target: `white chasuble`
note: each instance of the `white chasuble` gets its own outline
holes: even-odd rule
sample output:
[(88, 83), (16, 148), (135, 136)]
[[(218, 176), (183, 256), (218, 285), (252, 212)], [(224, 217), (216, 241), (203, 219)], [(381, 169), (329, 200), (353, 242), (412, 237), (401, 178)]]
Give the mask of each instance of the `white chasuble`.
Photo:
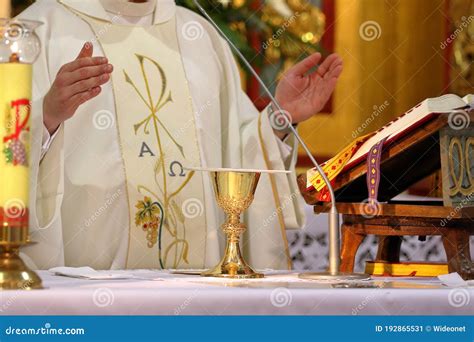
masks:
[(90, 25), (110, 62), (114, 67), (112, 79), (116, 110), (118, 132), (125, 171), (130, 221), (129, 242), (126, 263), (127, 268), (149, 267), (156, 268), (203, 268), (206, 248), (206, 218), (204, 206), (203, 173), (185, 170), (185, 166), (201, 166), (201, 160), (191, 99), (178, 44), (175, 20), (147, 27), (118, 25), (76, 13)]
[[(19, 16), (24, 19), (39, 20), (45, 23), (37, 30), (43, 49), (33, 68), (31, 187), (30, 192), (30, 237), (36, 244), (21, 249), (23, 256), (32, 268), (43, 269), (59, 266), (89, 266), (97, 269), (160, 268), (160, 256), (165, 267), (191, 268), (212, 267), (221, 259), (225, 241), (220, 227), (225, 216), (216, 204), (209, 176), (196, 174), (185, 183), (189, 175), (181, 166), (221, 167), (295, 170), (297, 143), (291, 136), (284, 143), (275, 136), (266, 112), (259, 113), (242, 90), (238, 67), (227, 44), (204, 18), (175, 4), (174, 0), (158, 0), (148, 28), (117, 26), (128, 22), (121, 15), (111, 16), (98, 0), (38, 0)], [(288, 267), (288, 256), (285, 250), (284, 228), (296, 228), (304, 225), (303, 204), (294, 175), (262, 176), (252, 204), (242, 217), (249, 229), (243, 236), (242, 251), (249, 263), (256, 268), (284, 269)], [(74, 60), (86, 40), (93, 43), (95, 56), (106, 55), (115, 67), (111, 81), (104, 84), (100, 95), (80, 106), (73, 117), (64, 122), (44, 154), (43, 125), (43, 99), (51, 87), (61, 67)], [(198, 34), (190, 36), (188, 29), (198, 27)], [(110, 119), (106, 122), (97, 122), (99, 118)], [(189, 95), (192, 100), (193, 116)]]

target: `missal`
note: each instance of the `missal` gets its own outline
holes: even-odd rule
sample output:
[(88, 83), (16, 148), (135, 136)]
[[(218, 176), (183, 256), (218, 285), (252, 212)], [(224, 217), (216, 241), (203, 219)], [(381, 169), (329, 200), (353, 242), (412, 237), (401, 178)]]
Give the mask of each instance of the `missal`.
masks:
[[(462, 98), (453, 94), (449, 94), (434, 98), (428, 98), (407, 111), (378, 130), (364, 136), (357, 138), (350, 144), (335, 156), (322, 164), (322, 168), (330, 180), (335, 179), (340, 173), (357, 165), (365, 160), (370, 149), (378, 143), (385, 139), (382, 146), (387, 146), (413, 131), (418, 127), (442, 113), (454, 113), (450, 119), (454, 126), (460, 127), (465, 124), (469, 119), (466, 110), (470, 108), (474, 107), (474, 95), (468, 95)], [(314, 168), (307, 171), (307, 181), (306, 186), (308, 191), (314, 190), (319, 191), (325, 188), (325, 184), (317, 170)]]

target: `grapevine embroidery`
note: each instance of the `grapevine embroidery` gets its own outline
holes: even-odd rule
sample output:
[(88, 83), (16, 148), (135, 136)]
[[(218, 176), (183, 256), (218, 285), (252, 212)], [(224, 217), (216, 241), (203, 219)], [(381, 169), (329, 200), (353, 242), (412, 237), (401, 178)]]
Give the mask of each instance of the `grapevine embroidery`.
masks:
[(14, 118), (11, 117), (11, 113), (5, 116), (5, 121), (6, 135), (3, 139), (4, 146), (2, 151), (5, 156), (6, 163), (15, 165), (28, 166), (27, 149), (27, 145), (29, 130), (28, 124), (30, 115), (30, 101), (27, 99), (21, 99), (11, 102), (11, 108), (14, 112)]
[(152, 202), (151, 197), (145, 196), (143, 201), (140, 201), (134, 206), (138, 209), (135, 215), (135, 224), (138, 228), (141, 226), (144, 231), (147, 232), (146, 238), (148, 242), (147, 245), (151, 249), (159, 240), (158, 250), (159, 248), (159, 256), (160, 266), (164, 268), (162, 257), (161, 238), (162, 228), (164, 215), (164, 211), (162, 205), (158, 202)]

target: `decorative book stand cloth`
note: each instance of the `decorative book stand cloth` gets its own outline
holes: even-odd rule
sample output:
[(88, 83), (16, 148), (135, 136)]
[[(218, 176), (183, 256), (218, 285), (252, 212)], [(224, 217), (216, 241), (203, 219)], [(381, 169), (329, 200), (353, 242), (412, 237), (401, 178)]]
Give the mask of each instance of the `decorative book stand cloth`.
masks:
[[(403, 235), (414, 235), (423, 238), (430, 235), (441, 235), (446, 253), (449, 271), (458, 273), (465, 279), (474, 279), (474, 267), (470, 257), (469, 244), (470, 235), (474, 234), (474, 112), (466, 113), (464, 126), (455, 126), (449, 114), (440, 114), (419, 126), (415, 130), (388, 146), (384, 146), (380, 166), (381, 177), (378, 198), (379, 202), (375, 209), (367, 204), (368, 193), (366, 182), (367, 165), (363, 162), (343, 172), (333, 181), (337, 199), (339, 212), (343, 215), (342, 234), (341, 271), (352, 271), (357, 250), (366, 235), (374, 234), (380, 237), (376, 261), (399, 262), (401, 240)], [(389, 202), (413, 184), (441, 169), (443, 201), (402, 202)], [(326, 203), (319, 202), (316, 198), (316, 191), (307, 190), (306, 175), (300, 175), (298, 181), (300, 189), (307, 203), (313, 205), (316, 213), (326, 212), (331, 207)]]

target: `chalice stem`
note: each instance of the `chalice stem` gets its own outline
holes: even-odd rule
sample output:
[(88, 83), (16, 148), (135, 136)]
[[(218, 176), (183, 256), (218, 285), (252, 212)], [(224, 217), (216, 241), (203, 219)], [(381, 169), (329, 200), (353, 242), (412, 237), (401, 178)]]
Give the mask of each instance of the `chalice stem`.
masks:
[(221, 227), (226, 234), (226, 246), (223, 260), (225, 264), (232, 265), (243, 265), (247, 266), (242, 256), (240, 246), (240, 239), (241, 235), (246, 229), (245, 225), (240, 223), (239, 216), (235, 215), (229, 215), (229, 220)]

